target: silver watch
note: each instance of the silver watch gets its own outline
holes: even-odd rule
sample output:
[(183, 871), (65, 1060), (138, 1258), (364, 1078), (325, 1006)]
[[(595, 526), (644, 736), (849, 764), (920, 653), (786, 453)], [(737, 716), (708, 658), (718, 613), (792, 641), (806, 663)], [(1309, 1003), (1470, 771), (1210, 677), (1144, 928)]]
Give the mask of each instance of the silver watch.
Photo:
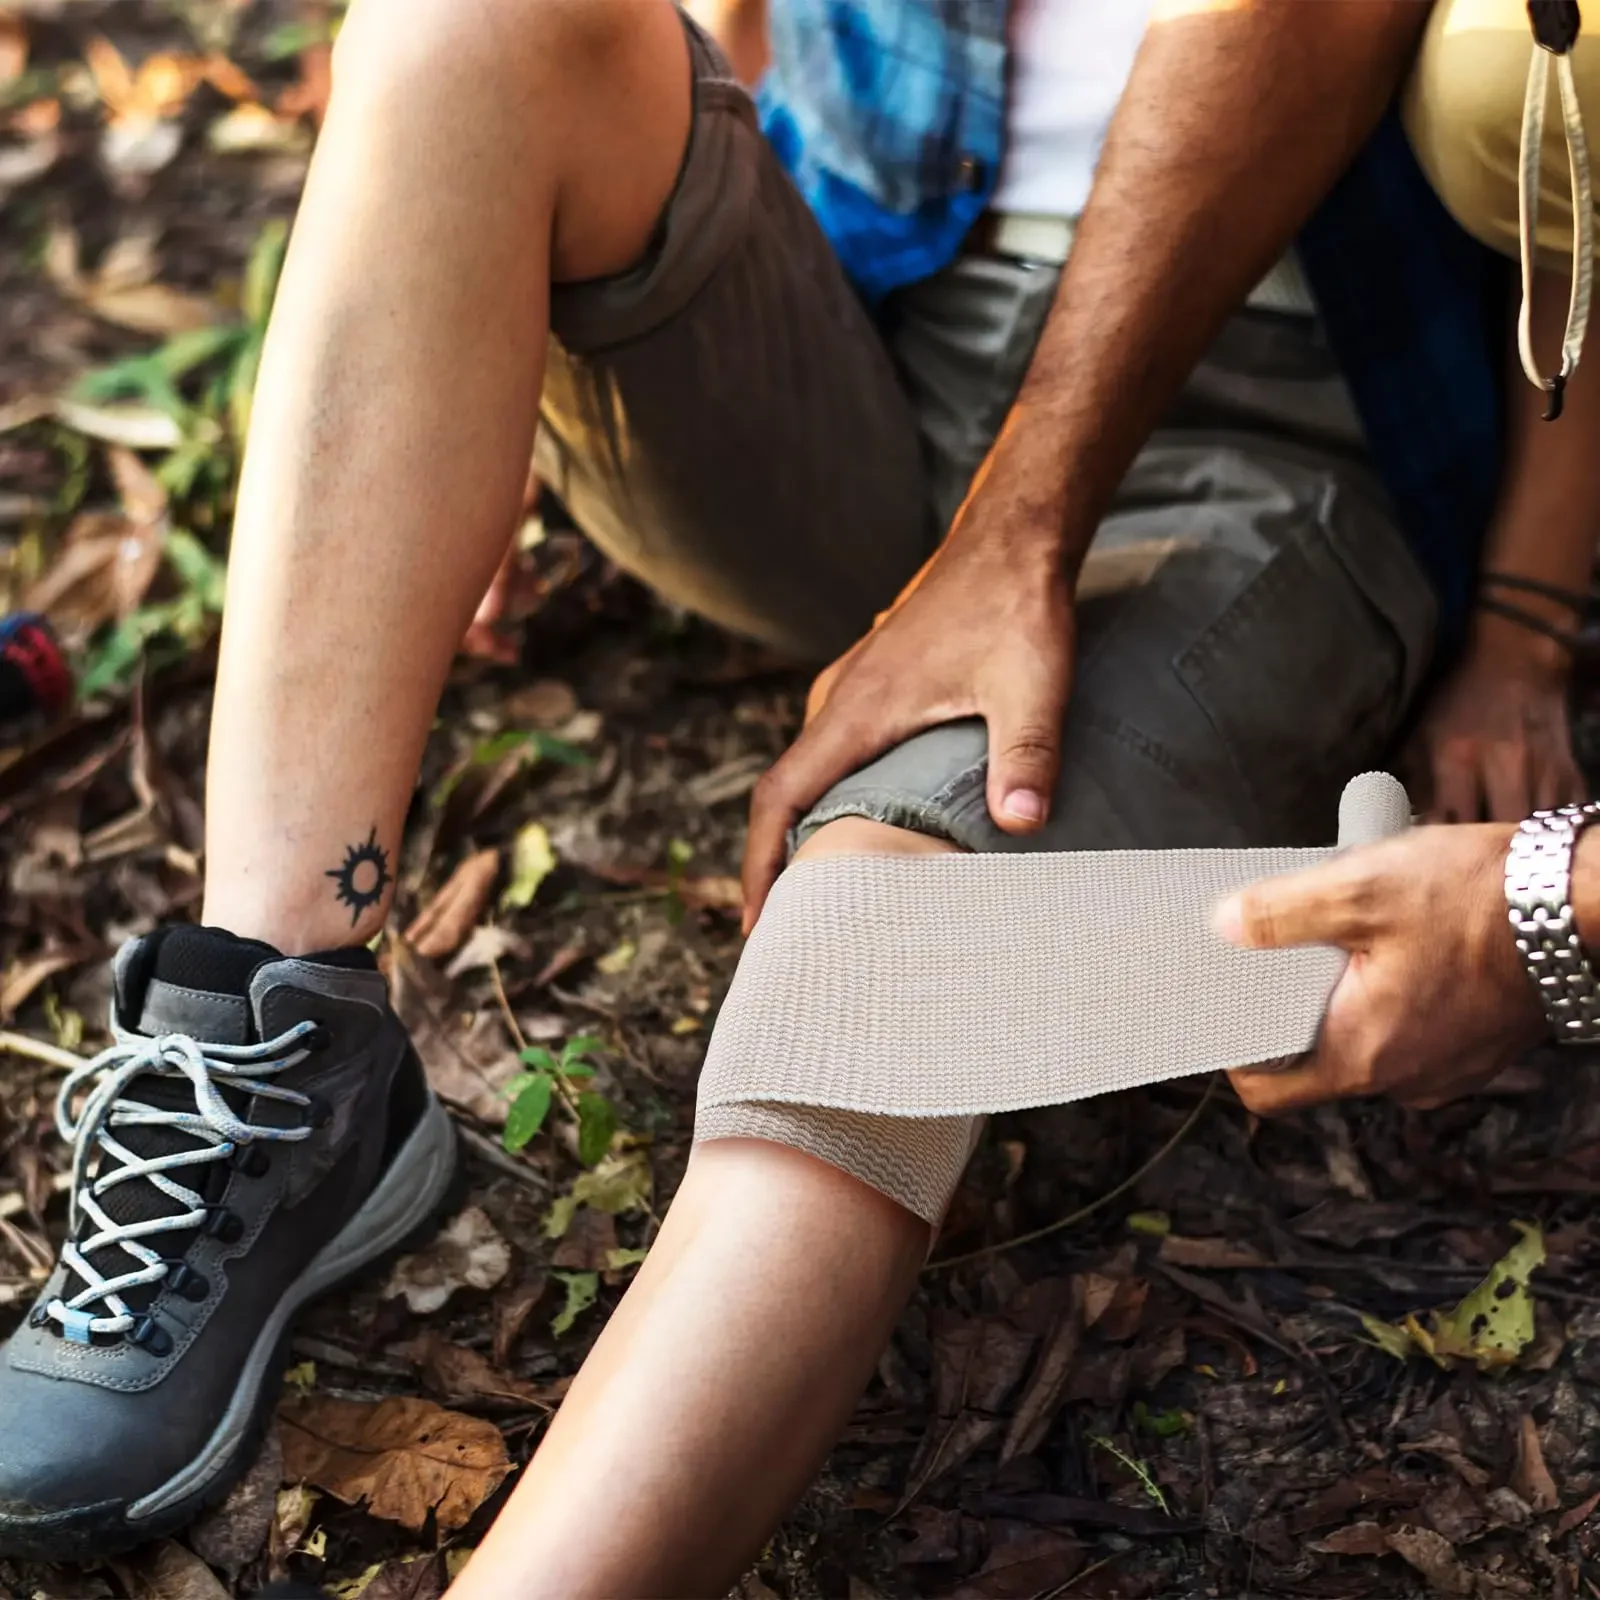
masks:
[(1581, 944), (1571, 900), (1571, 873), (1575, 846), (1584, 829), (1600, 818), (1600, 803), (1537, 812), (1521, 824), (1510, 845), (1505, 866), (1505, 890), (1514, 936), (1558, 1042), (1573, 1044), (1600, 1044), (1600, 982)]

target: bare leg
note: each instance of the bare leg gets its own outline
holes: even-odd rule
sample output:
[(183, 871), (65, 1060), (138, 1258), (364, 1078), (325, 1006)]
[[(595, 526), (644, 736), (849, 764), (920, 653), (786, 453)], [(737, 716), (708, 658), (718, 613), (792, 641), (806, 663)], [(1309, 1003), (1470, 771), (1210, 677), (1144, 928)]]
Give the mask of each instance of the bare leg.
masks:
[(680, 167), (692, 113), (687, 43), (670, 0), (355, 0), (336, 53), (335, 90), (294, 236), (265, 355), (236, 519), (208, 779), (206, 920), (297, 953), (372, 936), (388, 898), (376, 858), (356, 869), (353, 906), (328, 875), (368, 839), (390, 864), (446, 669), (505, 550), (521, 502), (542, 384), (549, 281), (622, 271), (642, 255)]
[[(593, 1351), (506, 1510), (451, 1593), (452, 1600), (603, 1600), (724, 1594), (816, 1472), (865, 1385), (925, 1258), (929, 1230), (920, 1220), (841, 1171), (783, 1146), (731, 1139), (699, 1146), (651, 1253)], [(818, 831), (801, 853), (938, 852), (948, 845), (865, 821), (847, 818)]]

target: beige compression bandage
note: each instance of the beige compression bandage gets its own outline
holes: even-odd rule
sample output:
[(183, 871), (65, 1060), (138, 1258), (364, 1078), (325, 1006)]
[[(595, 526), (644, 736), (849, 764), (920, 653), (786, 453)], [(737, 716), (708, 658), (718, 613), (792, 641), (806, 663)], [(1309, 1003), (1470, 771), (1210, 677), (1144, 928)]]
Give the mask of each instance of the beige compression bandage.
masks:
[[(983, 1115), (1069, 1101), (1198, 1073), (1270, 1062), (1308, 1050), (1346, 957), (1334, 948), (1242, 952), (1220, 940), (1210, 922), (1222, 896), (1257, 880), (1323, 862), (1333, 849), (1192, 849), (904, 857), (835, 857), (797, 863), (779, 879), (747, 946), (713, 1034), (699, 1089), (696, 1140), (747, 1136), (787, 1144), (838, 1166), (936, 1224), (955, 1189)], [(1353, 779), (1340, 804), (1340, 848), (1373, 841), (1410, 826), (1410, 809), (1403, 787), (1386, 773)]]

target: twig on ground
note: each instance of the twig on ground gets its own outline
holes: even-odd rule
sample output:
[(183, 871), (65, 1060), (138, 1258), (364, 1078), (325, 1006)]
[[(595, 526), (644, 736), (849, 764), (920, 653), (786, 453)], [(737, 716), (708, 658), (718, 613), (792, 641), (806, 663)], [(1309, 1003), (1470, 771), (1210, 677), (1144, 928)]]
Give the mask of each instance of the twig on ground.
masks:
[(1181, 1126), (1155, 1154), (1118, 1185), (1092, 1202), (1047, 1225), (993, 1245), (929, 1263), (923, 1268), (923, 1273), (931, 1273), (987, 1257), (1046, 1237), (1084, 1220), (1128, 1192), (1169, 1155), (1195, 1127), (1215, 1096), (1219, 1075), (1211, 1079), (1203, 1096)]
[(7, 1031), (0, 1031), (0, 1053), (8, 1053), (35, 1060), (70, 1072), (82, 1065), (87, 1058), (48, 1043), (23, 1034)]
[(458, 1116), (455, 1120), (459, 1135), (472, 1151), (487, 1164), (542, 1194), (549, 1193), (550, 1186), (543, 1177), (532, 1168), (518, 1161), (507, 1153), (490, 1138)]

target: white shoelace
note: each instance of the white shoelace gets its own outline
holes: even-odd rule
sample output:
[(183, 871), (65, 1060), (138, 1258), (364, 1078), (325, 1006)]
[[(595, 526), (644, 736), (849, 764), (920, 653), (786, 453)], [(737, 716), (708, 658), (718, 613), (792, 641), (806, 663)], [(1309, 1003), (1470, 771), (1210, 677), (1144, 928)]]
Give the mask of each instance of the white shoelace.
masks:
[[(298, 1142), (314, 1131), (308, 1126), (281, 1128), (254, 1125), (233, 1114), (217, 1084), (308, 1109), (312, 1098), (268, 1081), (303, 1061), (310, 1052), (304, 1043), (319, 1027), (307, 1020), (268, 1042), (239, 1046), (201, 1043), (183, 1033), (149, 1037), (117, 1030), (117, 1043), (67, 1075), (58, 1092), (55, 1115), (61, 1136), (73, 1145), (71, 1220), (61, 1262), (86, 1285), (68, 1300), (52, 1299), (43, 1310), (71, 1341), (88, 1344), (93, 1335), (125, 1334), (138, 1320), (121, 1296), (126, 1290), (163, 1281), (170, 1263), (142, 1240), (202, 1226), (209, 1220), (205, 1197), (168, 1174), (231, 1158), (239, 1146), (256, 1141)], [(131, 1181), (147, 1181), (186, 1210), (132, 1224), (115, 1222), (98, 1202), (111, 1188)], [(115, 1137), (113, 1130), (154, 1126), (177, 1129), (203, 1142), (199, 1148), (151, 1158), (138, 1157)], [(137, 1079), (151, 1077), (190, 1080), (196, 1105), (193, 1112), (153, 1107), (127, 1095)], [(86, 1256), (116, 1245), (136, 1264), (131, 1269), (108, 1278)], [(90, 1182), (85, 1179), (96, 1146), (121, 1164)], [(86, 1216), (98, 1231), (78, 1241), (79, 1222)], [(71, 1109), (76, 1095), (93, 1084), (76, 1118)], [(110, 1315), (94, 1315), (94, 1302), (101, 1302)]]

